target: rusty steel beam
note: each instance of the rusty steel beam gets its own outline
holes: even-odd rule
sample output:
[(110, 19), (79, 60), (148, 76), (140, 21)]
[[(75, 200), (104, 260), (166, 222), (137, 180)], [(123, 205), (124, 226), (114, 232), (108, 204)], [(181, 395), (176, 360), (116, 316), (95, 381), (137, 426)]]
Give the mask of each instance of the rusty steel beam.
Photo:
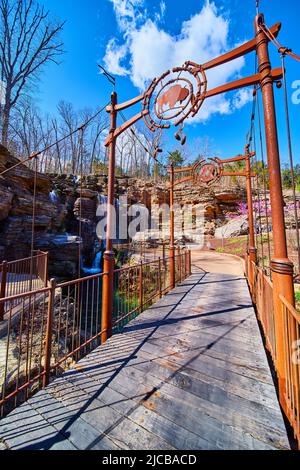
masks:
[[(116, 105), (114, 109), (118, 112), (129, 108), (130, 107), (140, 102), (145, 98), (146, 94), (147, 93), (144, 93), (134, 98), (122, 103)], [(110, 104), (106, 107), (106, 111), (109, 113), (110, 113), (112, 108)]]
[[(246, 43), (231, 51), (226, 53), (221, 56), (203, 64), (202, 67), (204, 70), (208, 70), (217, 66), (219, 66), (236, 59), (256, 50), (256, 39), (254, 38)], [(276, 38), (280, 31), (281, 27), (281, 23), (277, 23), (269, 29)], [(188, 62), (192, 65), (194, 63)]]
[[(206, 92), (206, 98), (212, 97), (221, 94), (238, 89), (250, 86), (259, 84), (261, 82), (262, 78), (261, 74), (260, 73), (247, 77), (222, 85)], [(270, 78), (274, 81), (280, 80), (283, 76), (282, 68), (278, 68), (270, 71)]]
[[(236, 157), (227, 159), (222, 159), (222, 160), (218, 158), (217, 159), (220, 164), (234, 163), (234, 162), (246, 160), (247, 156), (245, 155), (241, 155)], [(253, 152), (248, 155), (251, 157), (252, 157), (256, 155), (255, 152)]]
[[(182, 167), (184, 168), (175, 169), (172, 171), (176, 174), (177, 173), (181, 173), (188, 172), (193, 170), (193, 167)], [(170, 173), (171, 173), (171, 169), (168, 169), (167, 172)]]
[(103, 279), (102, 298), (102, 321), (101, 325), (102, 329), (101, 340), (103, 344), (112, 334), (113, 293), (114, 275), (114, 269), (115, 265), (113, 247), (112, 231), (114, 224), (113, 220), (114, 214), (114, 205), (115, 171), (116, 145), (116, 135), (115, 137), (117, 118), (117, 112), (115, 109), (117, 102), (117, 95), (114, 91), (111, 96), (110, 125), (109, 163), (108, 178), (107, 222), (106, 243), (106, 250), (104, 254), (104, 265), (103, 269), (105, 274)]
[(193, 180), (193, 176), (189, 176), (189, 177), (184, 178), (180, 180), (174, 182), (174, 187), (184, 182), (187, 182)]
[[(104, 143), (105, 147), (108, 147), (111, 143), (113, 139), (115, 140), (125, 131), (141, 119), (146, 115), (149, 114), (149, 110), (144, 110), (125, 122), (124, 124), (120, 126), (116, 129), (115, 130), (113, 135), (110, 133)], [(117, 111), (115, 110), (113, 111), (116, 113), (116, 117), (117, 115)]]
[[(224, 172), (223, 171), (222, 176), (232, 176), (247, 177), (247, 172)], [(251, 174), (250, 174), (252, 178), (256, 177), (257, 175), (257, 174), (252, 172)]]
[(256, 46), (258, 59), (258, 67), (261, 78), (260, 84), (263, 102), (265, 129), (269, 176), (271, 208), (273, 228), (274, 257), (271, 262), (273, 289), (275, 324), (276, 348), (276, 366), (278, 374), (279, 390), (280, 401), (283, 406), (285, 405), (285, 367), (284, 362), (285, 348), (284, 325), (279, 296), (282, 295), (293, 307), (295, 303), (293, 277), (293, 265), (288, 256), (284, 214), (283, 196), (282, 187), (280, 162), (278, 138), (273, 83), (273, 78), (271, 72), (271, 66), (268, 47), (268, 39), (262, 25), (264, 22), (263, 14), (259, 14), (255, 19)]

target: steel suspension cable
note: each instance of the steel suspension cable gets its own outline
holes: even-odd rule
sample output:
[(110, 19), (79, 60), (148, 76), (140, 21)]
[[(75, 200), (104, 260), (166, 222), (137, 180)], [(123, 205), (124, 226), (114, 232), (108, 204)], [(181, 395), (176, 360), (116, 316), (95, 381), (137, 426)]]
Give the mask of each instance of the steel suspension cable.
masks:
[(279, 53), (283, 53), (287, 55), (300, 62), (300, 56), (292, 52), (292, 51), (293, 50), (283, 46), (268, 27), (264, 21), (261, 25), (263, 28), (265, 33), (268, 38), (278, 50)]
[(257, 234), (257, 238), (259, 241), (261, 248), (261, 258), (263, 270), (265, 270), (265, 261), (264, 246), (263, 239), (262, 220), (261, 199), (262, 199), (261, 194), (261, 189), (258, 169), (257, 148), (256, 137), (256, 133), (254, 123), (253, 124), (253, 145), (255, 154), (256, 170), (256, 175), (255, 182), (256, 180), (257, 197), (256, 197), (258, 213), (259, 223), (259, 234)]
[(2, 172), (1, 171), (0, 176), (4, 176), (5, 174), (21, 165), (26, 163), (34, 159), (35, 159), (55, 146), (56, 146), (65, 140), (69, 138), (81, 130), (85, 128), (104, 111), (109, 104), (109, 103), (104, 106), (98, 111), (90, 118), (78, 127), (61, 138), (56, 140), (56, 141), (48, 145), (42, 149), (36, 152), (24, 159), (19, 161), (18, 163), (8, 168)]
[[(262, 236), (262, 218), (260, 200), (261, 202), (261, 194), (259, 178), (258, 172), (257, 149), (256, 143), (255, 120), (256, 112), (257, 108), (256, 103), (257, 89), (256, 85), (253, 90), (253, 101), (251, 119), (251, 124), (249, 142), (255, 154), (256, 172), (256, 176), (255, 180), (256, 184), (256, 199), (258, 211), (258, 217), (259, 221), (258, 223), (259, 229), (259, 233), (256, 232), (256, 240), (257, 248), (260, 244), (261, 250), (261, 257), (263, 268), (264, 270), (264, 265), (265, 261), (264, 256), (264, 248)], [(257, 227), (257, 212), (255, 211), (255, 215), (256, 225)]]
[(298, 251), (298, 275), (300, 271), (300, 243), (299, 226), (297, 204), (294, 168), (292, 143), (291, 134), (290, 121), (288, 100), (287, 85), (285, 65), (285, 53), (283, 53), (281, 57), (282, 63), (284, 94), (285, 112), (286, 120), (287, 132), (289, 155), (290, 166), (292, 181), (293, 198), (294, 206), (294, 211), (296, 227), (297, 253)]
[[(130, 131), (134, 136), (140, 144), (145, 151), (147, 153), (151, 156), (158, 165), (165, 169), (167, 169), (167, 166), (163, 164), (150, 152), (137, 135), (133, 128), (131, 126)], [(123, 112), (120, 112), (121, 117), (124, 122), (126, 122), (127, 121), (125, 116)], [(130, 134), (129, 137), (131, 137)]]
[(271, 245), (270, 241), (269, 222), (268, 205), (267, 194), (266, 171), (265, 157), (264, 152), (264, 148), (262, 134), (262, 125), (261, 114), (260, 103), (258, 93), (257, 94), (257, 110), (259, 130), (260, 151), (261, 155), (262, 163), (262, 170), (263, 182), (264, 196), (265, 214), (267, 225), (267, 237), (268, 249), (269, 265), (269, 269), (270, 271), (271, 255)]

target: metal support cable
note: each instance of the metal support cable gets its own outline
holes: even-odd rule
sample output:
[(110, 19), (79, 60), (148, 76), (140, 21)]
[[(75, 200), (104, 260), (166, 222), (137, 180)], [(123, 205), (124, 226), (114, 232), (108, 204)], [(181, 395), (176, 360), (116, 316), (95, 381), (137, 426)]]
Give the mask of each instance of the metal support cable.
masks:
[(292, 49), (283, 46), (268, 27), (264, 21), (261, 25), (263, 28), (265, 33), (268, 38), (278, 50), (279, 53), (288, 55), (294, 59), (300, 62), (300, 56), (292, 52)]
[(263, 240), (262, 221), (261, 200), (261, 190), (259, 177), (258, 170), (257, 149), (256, 141), (256, 137), (255, 128), (253, 124), (253, 143), (255, 155), (256, 169), (257, 174), (256, 177), (257, 198), (256, 198), (258, 210), (259, 226), (259, 234), (257, 234), (257, 240), (259, 240), (259, 244), (257, 245), (258, 247), (260, 243), (261, 249), (261, 254), (262, 266), (264, 270), (265, 268), (265, 262), (264, 247)]
[(284, 97), (285, 109), (287, 132), (288, 144), (289, 154), (290, 166), (292, 181), (293, 199), (294, 205), (294, 209), (296, 228), (297, 249), (298, 255), (298, 274), (300, 271), (300, 243), (299, 226), (297, 204), (294, 168), (293, 157), (293, 153), (291, 135), (290, 121), (289, 112), (288, 100), (287, 85), (285, 65), (285, 54), (283, 53), (281, 57), (282, 63), (283, 80), (284, 92)]
[(268, 248), (269, 266), (270, 268), (271, 258), (271, 251), (270, 240), (269, 225), (268, 204), (266, 192), (267, 192), (266, 173), (266, 168), (264, 152), (264, 148), (262, 134), (262, 124), (261, 115), (260, 104), (258, 94), (257, 95), (257, 112), (258, 118), (259, 132), (260, 148), (262, 163), (263, 186), (264, 191), (264, 195), (265, 213), (267, 224), (267, 236)]
[[(140, 144), (145, 151), (147, 153), (151, 156), (158, 165), (165, 169), (167, 169), (167, 166), (163, 164), (154, 156), (152, 152), (150, 152), (137, 135), (133, 128), (131, 126), (130, 131), (134, 136)], [(127, 121), (125, 116), (123, 112), (121, 110), (120, 113), (121, 117), (124, 123), (125, 122)], [(129, 137), (132, 138), (130, 135), (129, 133)]]
[(85, 122), (82, 124), (77, 128), (70, 132), (66, 135), (52, 143), (48, 145), (42, 149), (34, 153), (23, 160), (20, 161), (16, 164), (8, 168), (2, 172), (1, 171), (0, 176), (4, 176), (5, 174), (21, 165), (26, 163), (31, 160), (35, 159), (49, 150), (60, 143), (69, 138), (81, 130), (86, 128), (89, 124), (105, 110), (109, 103), (104, 106)]

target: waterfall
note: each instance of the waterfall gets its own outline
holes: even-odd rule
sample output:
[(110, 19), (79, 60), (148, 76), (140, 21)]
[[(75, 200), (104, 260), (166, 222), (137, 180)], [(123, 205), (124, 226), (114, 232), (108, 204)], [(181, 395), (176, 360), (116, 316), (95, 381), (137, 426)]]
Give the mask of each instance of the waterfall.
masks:
[(99, 251), (96, 255), (94, 259), (92, 267), (90, 267), (84, 266), (84, 261), (82, 256), (81, 260), (81, 268), (82, 272), (86, 275), (94, 275), (102, 272), (101, 263), (103, 254), (102, 251)]
[(49, 193), (49, 197), (50, 201), (54, 204), (57, 204), (59, 201), (59, 197), (56, 192), (57, 191), (53, 190)]

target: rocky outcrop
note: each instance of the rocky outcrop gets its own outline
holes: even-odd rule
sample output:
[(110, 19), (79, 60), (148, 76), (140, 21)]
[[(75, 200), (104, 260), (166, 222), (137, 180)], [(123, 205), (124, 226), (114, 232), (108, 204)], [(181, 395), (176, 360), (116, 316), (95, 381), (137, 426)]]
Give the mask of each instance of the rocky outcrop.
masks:
[(215, 238), (222, 239), (234, 238), (243, 235), (247, 235), (248, 231), (248, 218), (247, 216), (243, 216), (232, 220), (220, 227), (215, 230)]
[[(78, 272), (79, 249), (78, 243), (82, 243), (81, 250), (85, 260), (92, 261), (96, 241), (97, 209), (99, 202), (99, 195), (107, 196), (107, 175), (93, 175), (83, 176), (82, 180), (72, 175), (48, 175), (38, 174), (37, 179), (35, 215), (35, 248), (50, 252), (50, 271), (54, 274), (69, 277)], [(0, 261), (4, 259), (10, 260), (23, 258), (29, 256), (30, 252), (33, 217), (34, 185), (35, 175), (31, 169), (21, 164), (0, 178)], [(189, 205), (194, 210), (201, 213), (203, 222), (196, 235), (214, 235), (216, 228), (226, 222), (226, 214), (236, 212), (236, 202), (246, 199), (244, 189), (228, 188), (201, 188), (186, 183), (175, 190), (175, 202), (177, 206), (175, 231), (178, 241), (182, 239), (182, 220), (180, 214), (185, 205)], [(115, 185), (116, 197), (126, 196), (128, 205), (139, 204), (149, 208), (156, 226), (164, 229), (167, 240), (169, 232), (168, 222), (162, 227), (158, 207), (164, 204), (169, 204), (169, 181), (146, 181), (125, 177), (117, 177)], [(0, 145), (0, 172), (12, 167), (19, 161)], [(81, 232), (82, 241), (77, 238)]]

